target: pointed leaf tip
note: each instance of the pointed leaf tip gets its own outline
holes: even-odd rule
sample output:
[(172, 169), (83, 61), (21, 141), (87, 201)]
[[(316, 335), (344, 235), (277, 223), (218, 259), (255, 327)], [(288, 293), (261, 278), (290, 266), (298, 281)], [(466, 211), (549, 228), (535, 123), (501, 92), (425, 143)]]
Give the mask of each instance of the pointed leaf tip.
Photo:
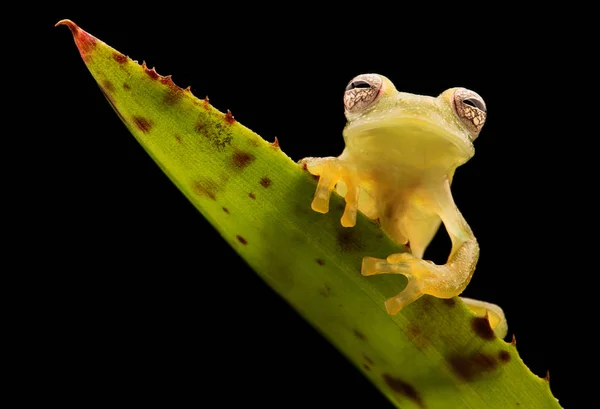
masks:
[(55, 27), (57, 27), (61, 25), (66, 25), (71, 31), (71, 32), (75, 33), (79, 28), (75, 23), (68, 19), (64, 19), (59, 21), (55, 24)]
[(550, 371), (548, 370), (545, 378), (543, 379), (547, 382), (550, 382)]
[(62, 25), (67, 26), (70, 30), (72, 34), (76, 44), (83, 59), (86, 61), (89, 54), (91, 52), (95, 49), (98, 40), (94, 37), (82, 29), (69, 19), (64, 19), (56, 23), (55, 27)]

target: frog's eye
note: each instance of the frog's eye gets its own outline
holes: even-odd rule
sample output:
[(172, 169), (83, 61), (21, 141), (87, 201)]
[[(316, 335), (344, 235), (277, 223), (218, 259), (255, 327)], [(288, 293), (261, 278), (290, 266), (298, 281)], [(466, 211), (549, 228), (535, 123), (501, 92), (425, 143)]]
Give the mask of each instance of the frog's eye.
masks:
[(487, 115), (487, 109), (484, 100), (475, 92), (462, 88), (455, 90), (453, 101), (454, 108), (457, 115), (474, 137), (475, 140), (485, 123)]
[(383, 80), (379, 75), (373, 74), (363, 74), (353, 79), (346, 88), (344, 96), (344, 102), (346, 113), (358, 113), (364, 110), (373, 104), (378, 99), (383, 84)]
[(367, 82), (363, 80), (357, 80), (350, 82), (346, 88), (346, 91), (348, 91), (359, 88), (371, 88), (371, 85)]

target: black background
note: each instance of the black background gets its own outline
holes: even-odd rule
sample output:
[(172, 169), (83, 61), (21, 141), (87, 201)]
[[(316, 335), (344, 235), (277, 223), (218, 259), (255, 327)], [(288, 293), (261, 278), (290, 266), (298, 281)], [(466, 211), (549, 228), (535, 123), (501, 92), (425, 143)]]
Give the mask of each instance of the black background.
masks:
[[(203, 407), (228, 407), (257, 403), (263, 407), (299, 406), (392, 408), (382, 395), (245, 264), (157, 167), (115, 115), (82, 62), (66, 27), (52, 28), (59, 19), (70, 18), (87, 31), (132, 58), (152, 66), (201, 98), (207, 95), (218, 110), (231, 109), (236, 119), (270, 141), (277, 135), (282, 148), (294, 161), (307, 156), (337, 156), (343, 148), (341, 132), (345, 122), (341, 98), (346, 83), (357, 74), (373, 71), (388, 76), (400, 90), (433, 96), (450, 87), (461, 86), (476, 90), (487, 102), (490, 117), (476, 144), (476, 157), (458, 170), (453, 187), (454, 198), (481, 243), (482, 253), (474, 278), (463, 295), (500, 304), (509, 319), (509, 336), (515, 333), (522, 359), (540, 377), (551, 371), (553, 393), (568, 408), (578, 399), (572, 386), (579, 380), (572, 361), (581, 359), (570, 347), (576, 344), (576, 303), (583, 264), (575, 256), (585, 240), (576, 231), (590, 222), (587, 209), (572, 202), (583, 182), (571, 165), (578, 160), (568, 131), (573, 118), (562, 111), (571, 80), (552, 64), (556, 56), (534, 30), (517, 30), (517, 16), (498, 44), (486, 37), (485, 23), (472, 30), (457, 22), (435, 27), (424, 24), (409, 28), (406, 15), (394, 23), (380, 11), (346, 12), (333, 17), (315, 11), (239, 8), (221, 3), (193, 12), (165, 5), (129, 12), (56, 8), (44, 15), (41, 42), (51, 80), (45, 103), (52, 115), (45, 123), (49, 161), (36, 171), (44, 197), (51, 202), (52, 215), (44, 243), (44, 263), (58, 268), (32, 283), (37, 290), (50, 292), (34, 319), (45, 339), (39, 354), (48, 377), (58, 367), (71, 373), (53, 395), (69, 400), (67, 385), (75, 386), (87, 402), (123, 395), (131, 402), (159, 399), (172, 403), (191, 399)], [(427, 251), (427, 257), (443, 264), (450, 248), (443, 229)], [(246, 299), (241, 311), (228, 304), (229, 297)]]

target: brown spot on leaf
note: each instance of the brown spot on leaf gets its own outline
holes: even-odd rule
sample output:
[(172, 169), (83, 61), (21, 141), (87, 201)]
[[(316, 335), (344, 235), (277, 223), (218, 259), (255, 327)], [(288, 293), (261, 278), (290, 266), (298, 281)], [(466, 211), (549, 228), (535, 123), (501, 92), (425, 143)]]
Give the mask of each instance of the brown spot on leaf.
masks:
[(183, 93), (184, 91), (173, 82), (171, 76), (160, 77), (160, 82), (168, 87), (168, 91), (164, 98), (165, 104), (171, 105), (175, 103), (183, 97)]
[(183, 93), (181, 90), (169, 89), (167, 93), (164, 98), (164, 103), (168, 105), (172, 105), (174, 104), (181, 99)]
[(238, 151), (233, 154), (232, 161), (235, 166), (236, 167), (241, 170), (248, 166), (249, 165), (255, 160), (255, 156), (249, 153), (240, 151)]
[(324, 266), (325, 264), (324, 260), (320, 259), (316, 259), (317, 264), (321, 266)]
[(129, 84), (125, 83), (123, 85), (124, 90), (125, 89), (130, 90), (131, 88)]
[(133, 120), (137, 128), (141, 130), (142, 132), (147, 133), (151, 130), (152, 127), (152, 123), (148, 120), (140, 116), (135, 116), (134, 115)]
[(251, 192), (250, 191), (249, 196), (250, 198), (254, 200), (255, 199), (256, 199), (255, 195)]
[(421, 408), (425, 408), (422, 398), (416, 389), (411, 385), (403, 381), (388, 374), (384, 374), (383, 378), (386, 383), (392, 390), (401, 395), (409, 399)]
[(230, 214), (230, 211), (225, 207), (222, 208), (225, 213)]
[(182, 140), (181, 136), (177, 135), (175, 135), (175, 138), (179, 144), (182, 144)]
[(448, 306), (450, 307), (454, 307), (456, 306), (456, 302), (454, 298), (450, 298), (448, 299), (443, 299), (443, 303)]
[(232, 123), (236, 122), (230, 110), (227, 110), (227, 114), (225, 116), (225, 121), (230, 124), (234, 124)]
[(367, 364), (363, 364), (363, 368), (367, 371), (370, 371), (371, 369)]
[(113, 92), (115, 91), (115, 88), (113, 84), (108, 80), (104, 80), (102, 83), (105, 90), (112, 93)]
[(263, 177), (260, 181), (260, 183), (264, 188), (268, 188), (270, 187), (272, 183), (271, 179), (267, 177)]
[(499, 358), (502, 362), (506, 363), (510, 362), (511, 358), (510, 352), (503, 350), (499, 352)]
[(412, 337), (416, 337), (420, 335), (421, 333), (421, 331), (419, 327), (413, 324), (410, 324), (407, 329), (408, 329), (408, 334)]
[(421, 350), (425, 349), (429, 345), (429, 341), (425, 334), (417, 325), (413, 324), (409, 324), (407, 328), (407, 334), (408, 336), (415, 346)]
[(127, 62), (128, 58), (128, 57), (118, 52), (114, 52), (113, 55), (113, 59), (120, 64), (124, 64)]
[(356, 251), (360, 250), (363, 246), (354, 230), (338, 230), (337, 240), (339, 245), (342, 251), (347, 252)]
[(367, 363), (371, 366), (374, 366), (375, 364), (373, 360), (368, 356), (365, 354), (364, 353), (364, 358)]
[(218, 189), (218, 185), (213, 181), (209, 179), (203, 179), (193, 183), (192, 186), (193, 191), (200, 196), (206, 196), (212, 199), (212, 200), (216, 200), (216, 192)]
[(239, 242), (245, 245), (247, 244), (246, 238), (245, 240), (242, 236), (238, 235), (236, 236)]
[(365, 335), (361, 332), (360, 331), (355, 329), (354, 331), (354, 335), (359, 339), (362, 341), (366, 341), (367, 339)]
[(326, 298), (330, 296), (331, 294), (331, 288), (326, 284), (325, 284), (324, 288), (319, 291), (322, 296)]
[(495, 339), (495, 334), (493, 330), (490, 325), (489, 321), (487, 317), (475, 317), (472, 321), (472, 327), (476, 334), (483, 339), (490, 341)]
[(470, 356), (461, 356), (459, 355), (448, 358), (448, 362), (454, 374), (462, 380), (467, 382), (471, 382), (487, 373), (488, 373), (496, 369), (498, 364), (494, 357), (490, 355), (482, 353), (477, 353)]

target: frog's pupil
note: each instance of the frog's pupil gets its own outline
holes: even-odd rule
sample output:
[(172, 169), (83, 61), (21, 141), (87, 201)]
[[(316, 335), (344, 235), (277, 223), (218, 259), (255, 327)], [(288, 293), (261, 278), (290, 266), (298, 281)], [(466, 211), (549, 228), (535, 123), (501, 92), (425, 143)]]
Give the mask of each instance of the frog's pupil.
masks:
[(371, 86), (370, 84), (364, 81), (360, 80), (359, 81), (355, 81), (350, 83), (346, 89), (346, 91), (349, 91), (358, 88), (370, 88)]
[(468, 99), (463, 100), (463, 103), (468, 105), (479, 109), (485, 112), (486, 111), (485, 107), (482, 102), (476, 99), (470, 98), (466, 98)]

